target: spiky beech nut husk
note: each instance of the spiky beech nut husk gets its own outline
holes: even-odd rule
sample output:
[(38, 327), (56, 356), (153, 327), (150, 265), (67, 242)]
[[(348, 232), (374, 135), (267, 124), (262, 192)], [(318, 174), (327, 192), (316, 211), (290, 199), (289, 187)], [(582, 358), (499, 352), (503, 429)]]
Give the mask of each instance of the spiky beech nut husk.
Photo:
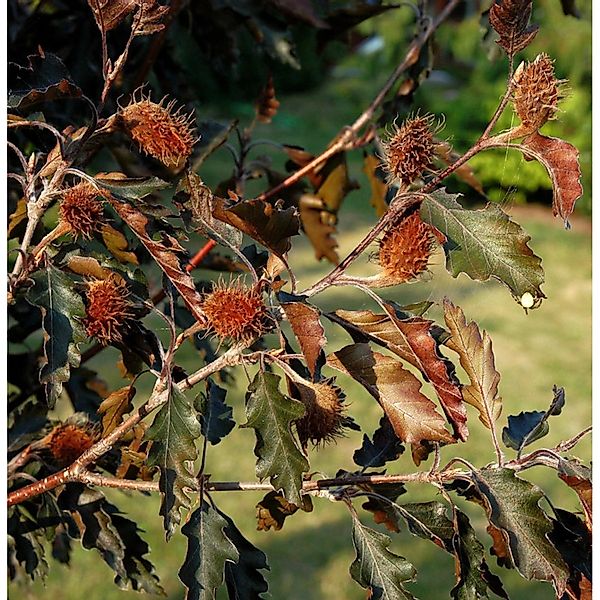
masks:
[(104, 195), (99, 191), (89, 182), (81, 182), (63, 191), (59, 207), (59, 216), (61, 221), (69, 226), (72, 232), (75, 237), (91, 238), (94, 232), (98, 230), (101, 226), (103, 221), (103, 206), (102, 201), (98, 199)]
[(105, 279), (88, 281), (86, 292), (86, 315), (83, 321), (88, 336), (94, 337), (103, 345), (113, 342), (122, 342), (122, 328), (130, 320), (134, 318), (133, 305), (129, 298), (129, 292), (125, 283), (119, 276), (113, 274)]
[(308, 440), (316, 446), (334, 441), (343, 435), (344, 415), (345, 410), (344, 401), (345, 397), (341, 389), (334, 385), (330, 379), (315, 383), (305, 381), (304, 383), (294, 382), (298, 390), (300, 398), (306, 409), (305, 415), (295, 423), (302, 447), (306, 448)]
[(131, 103), (120, 111), (121, 120), (126, 131), (144, 153), (155, 158), (168, 167), (175, 167), (182, 164), (190, 155), (197, 140), (193, 127), (193, 114), (182, 114), (182, 108), (175, 110), (176, 101), (172, 100), (165, 105), (165, 97), (158, 103), (152, 102), (149, 97), (143, 97)]
[(47, 443), (47, 447), (55, 464), (60, 467), (64, 467), (70, 465), (94, 444), (98, 438), (98, 432), (92, 423), (88, 422), (78, 423), (71, 423), (67, 422), (57, 426), (48, 434)]
[(413, 279), (427, 270), (429, 260), (436, 242), (431, 226), (421, 220), (418, 210), (414, 210), (389, 228), (379, 243), (379, 249), (377, 259), (383, 271), (383, 276), (389, 281), (388, 285), (404, 283)]
[(558, 102), (562, 98), (561, 89), (562, 80), (556, 79), (553, 62), (548, 55), (542, 53), (537, 56), (533, 62), (522, 62), (517, 69), (513, 77), (514, 90), (513, 95), (514, 108), (523, 125), (532, 131), (540, 128), (549, 120), (554, 118), (558, 109)]
[(384, 150), (383, 165), (388, 177), (388, 182), (398, 184), (403, 187), (407, 186), (419, 177), (423, 171), (431, 167), (435, 152), (435, 143), (434, 138), (437, 128), (434, 128), (434, 115), (417, 116), (408, 119), (399, 127), (394, 125), (392, 133), (382, 144)]
[(261, 292), (257, 288), (245, 286), (239, 279), (228, 283), (222, 282), (215, 283), (211, 292), (205, 294), (201, 306), (207, 320), (209, 331), (222, 341), (228, 340), (232, 342), (248, 344), (273, 328), (274, 320), (263, 300)]

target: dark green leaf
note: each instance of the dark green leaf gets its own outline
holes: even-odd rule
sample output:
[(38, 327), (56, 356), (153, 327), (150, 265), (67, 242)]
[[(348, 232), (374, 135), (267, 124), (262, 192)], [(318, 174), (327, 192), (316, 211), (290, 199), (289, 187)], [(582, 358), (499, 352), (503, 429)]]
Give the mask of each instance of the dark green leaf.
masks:
[(209, 378), (207, 381), (207, 396), (202, 395), (198, 397), (197, 401), (199, 405), (201, 432), (211, 444), (216, 445), (235, 427), (235, 422), (232, 417), (233, 412), (231, 407), (225, 403), (226, 390), (213, 383)]
[(573, 578), (578, 572), (588, 579), (592, 581), (592, 536), (586, 525), (576, 514), (556, 508), (555, 513), (556, 519), (553, 523), (554, 527), (548, 537), (557, 549), (569, 567)]
[(520, 453), (524, 447), (545, 436), (549, 431), (549, 427), (548, 420), (550, 416), (559, 416), (565, 403), (565, 397), (564, 388), (553, 387), (554, 396), (548, 411), (524, 411), (515, 416), (512, 415), (508, 417), (508, 427), (504, 427), (502, 433), (502, 439), (506, 446), (515, 449)]
[(200, 424), (190, 402), (177, 387), (173, 386), (170, 390), (168, 401), (160, 410), (146, 433), (146, 439), (153, 441), (149, 453), (147, 467), (158, 466), (160, 470), (159, 484), (162, 497), (160, 513), (163, 517), (167, 540), (171, 537), (181, 520), (180, 507), (190, 508), (190, 501), (186, 491), (197, 488), (197, 483), (187, 462), (196, 460), (197, 452), (195, 441), (201, 434)]
[(283, 490), (287, 500), (299, 507), (302, 503), (301, 491), (302, 485), (302, 473), (308, 471), (309, 466), (308, 462), (300, 450), (291, 430), (292, 422), (302, 417), (305, 411), (304, 405), (300, 402), (283, 395), (279, 390), (280, 377), (272, 373), (259, 371), (250, 385), (246, 398), (246, 407), (247, 423), (242, 427), (253, 427), (256, 433), (256, 443), (254, 451), (258, 459), (256, 467), (257, 476), (261, 479), (268, 477), (276, 490)]
[(101, 555), (103, 559), (115, 572), (115, 583), (122, 589), (130, 589), (156, 594), (164, 594), (156, 576), (153, 571), (153, 565), (144, 557), (149, 551), (148, 545), (139, 535), (140, 530), (134, 522), (122, 516), (117, 507), (108, 502), (100, 491), (88, 488), (81, 484), (69, 484), (58, 498), (58, 505), (73, 517), (69, 530), (70, 537), (80, 538), (84, 549), (96, 549)]
[(50, 101), (60, 98), (77, 97), (82, 95), (81, 89), (73, 82), (70, 74), (60, 58), (53, 54), (47, 53), (41, 53), (37, 55), (28, 56), (28, 66), (24, 67), (9, 62), (8, 79), (9, 83), (8, 96), (8, 109), (26, 109), (39, 102)]
[(354, 452), (353, 459), (356, 464), (365, 468), (378, 467), (383, 466), (386, 462), (396, 460), (404, 451), (404, 447), (400, 440), (395, 433), (389, 419), (384, 415), (380, 420), (378, 429), (374, 432), (372, 440), (364, 433), (362, 446)]
[(481, 598), (488, 598), (488, 587), (497, 595), (508, 600), (508, 597), (499, 578), (490, 571), (485, 559), (484, 547), (477, 538), (467, 516), (457, 509), (456, 513), (457, 535), (453, 538), (454, 552), (458, 560), (457, 569), (458, 584), (451, 590), (451, 597), (455, 600), (477, 600)]
[(45, 385), (48, 404), (51, 408), (62, 391), (62, 384), (69, 380), (71, 367), (79, 367), (80, 355), (78, 345), (86, 339), (86, 333), (80, 321), (85, 315), (85, 309), (82, 298), (74, 291), (74, 283), (67, 275), (49, 264), (45, 269), (38, 271), (30, 277), (35, 283), (28, 291), (26, 297), (30, 303), (40, 308), (43, 316), (44, 344), (44, 360), (40, 373), (40, 382)]
[(355, 581), (370, 592), (372, 600), (394, 600), (401, 599), (414, 600), (414, 596), (404, 588), (403, 584), (414, 581), (416, 574), (414, 567), (402, 557), (393, 553), (388, 550), (391, 540), (388, 536), (366, 527), (353, 514), (353, 525), (352, 534), (356, 557), (350, 568), (350, 574)]
[(565, 591), (568, 574), (567, 566), (556, 549), (549, 541), (547, 536), (552, 530), (551, 521), (538, 504), (544, 494), (539, 488), (516, 476), (513, 470), (504, 468), (487, 468), (471, 473), (471, 479), (484, 504), (491, 524), (502, 531), (506, 539), (512, 559), (516, 567), (525, 578), (552, 582), (559, 596)]
[(239, 561), (239, 553), (232, 541), (226, 535), (225, 530), (229, 525), (228, 521), (214, 508), (204, 501), (202, 505), (191, 514), (189, 520), (182, 528), (182, 532), (188, 539), (187, 553), (183, 564), (178, 574), (180, 579), (187, 588), (186, 600), (213, 600), (216, 596), (216, 590), (223, 582), (223, 573), (227, 561), (235, 563)]
[(235, 525), (231, 518), (219, 511), (219, 513), (227, 522), (224, 532), (227, 537), (235, 546), (239, 555), (238, 561), (234, 563), (229, 561), (225, 562), (225, 580), (230, 600), (260, 600), (268, 589), (268, 584), (261, 570), (269, 570), (266, 555), (247, 540)]
[(170, 187), (171, 184), (156, 177), (122, 178), (117, 178), (97, 176), (95, 180), (99, 186), (106, 189), (116, 196), (123, 199), (137, 200), (160, 190)]
[(24, 532), (19, 516), (21, 511), (17, 508), (10, 516), (7, 523), (8, 543), (8, 572), (10, 579), (14, 579), (20, 572), (24, 572), (33, 580), (37, 577), (45, 578), (48, 571), (48, 565), (45, 559), (45, 551), (40, 532)]
[(432, 501), (430, 502), (401, 504), (401, 505), (391, 507), (401, 516), (406, 520), (409, 529), (412, 534), (431, 541), (448, 552), (453, 553), (453, 538), (455, 533), (454, 524), (448, 517), (446, 513), (447, 509), (445, 505), (439, 502)]
[(406, 493), (406, 489), (403, 483), (382, 483), (384, 484), (371, 485), (365, 484), (359, 485), (360, 489), (367, 491), (368, 501), (362, 505), (362, 508), (373, 513), (375, 523), (380, 524), (384, 524), (387, 529), (396, 533), (400, 532), (399, 516), (396, 502), (399, 496)]
[(438, 190), (430, 195), (423, 201), (420, 213), (423, 220), (437, 228), (446, 238), (444, 249), (446, 256), (446, 268), (456, 278), (462, 271), (474, 280), (486, 281), (493, 277), (508, 286), (513, 296), (517, 301), (521, 301), (524, 294), (531, 294), (536, 304), (545, 297), (540, 287), (544, 280), (544, 274), (541, 265), (541, 259), (534, 254), (528, 245), (530, 238), (523, 229), (496, 205), (488, 205), (482, 210), (466, 210), (456, 201), (457, 195), (451, 195), (442, 190)]

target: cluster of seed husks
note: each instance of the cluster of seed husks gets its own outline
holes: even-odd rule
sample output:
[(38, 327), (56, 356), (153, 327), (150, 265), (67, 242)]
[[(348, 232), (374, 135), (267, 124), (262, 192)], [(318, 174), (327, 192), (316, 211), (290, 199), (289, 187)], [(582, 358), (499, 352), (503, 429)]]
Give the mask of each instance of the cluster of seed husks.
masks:
[(554, 118), (558, 110), (558, 102), (562, 98), (561, 89), (562, 80), (556, 80), (553, 62), (546, 54), (540, 54), (531, 62), (524, 62), (520, 64), (515, 73), (513, 79), (514, 90), (513, 97), (514, 108), (523, 125), (532, 131), (539, 129), (549, 120)]
[(103, 195), (93, 185), (88, 182), (81, 182), (68, 188), (63, 192), (59, 207), (59, 215), (61, 222), (67, 224), (75, 237), (91, 238), (94, 232), (98, 230), (102, 224), (103, 220), (103, 206), (102, 201), (98, 197)]
[(70, 465), (94, 444), (98, 438), (98, 433), (93, 424), (88, 422), (82, 423), (71, 423), (67, 422), (55, 427), (48, 436), (46, 445), (52, 457), (52, 461), (59, 467), (64, 467)]
[(172, 100), (164, 106), (165, 98), (158, 103), (152, 102), (149, 98), (143, 97), (138, 101), (131, 103), (120, 111), (121, 121), (126, 131), (144, 153), (155, 158), (168, 167), (174, 167), (182, 165), (192, 152), (196, 139), (193, 127), (193, 115), (187, 115), (181, 112), (181, 108), (174, 111), (176, 101)]

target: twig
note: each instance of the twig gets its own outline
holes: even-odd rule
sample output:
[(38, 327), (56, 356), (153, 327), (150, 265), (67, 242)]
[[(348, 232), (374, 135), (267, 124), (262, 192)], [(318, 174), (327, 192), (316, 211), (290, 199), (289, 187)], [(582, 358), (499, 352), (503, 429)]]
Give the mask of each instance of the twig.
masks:
[[(8, 507), (17, 504), (69, 482), (80, 481), (81, 475), (87, 472), (86, 466), (96, 461), (114, 446), (113, 445), (150, 413), (167, 402), (169, 397), (169, 390), (165, 385), (165, 381), (161, 379), (156, 382), (153, 392), (146, 403), (107, 436), (99, 441), (86, 451), (70, 466), (37, 482), (16, 490), (9, 494), (7, 499)], [(177, 385), (181, 392), (189, 389), (212, 374), (228, 366), (236, 364), (242, 360), (242, 347), (233, 347), (211, 363), (200, 369)]]
[(401, 75), (409, 68), (417, 62), (421, 50), (434, 32), (446, 19), (461, 0), (450, 0), (439, 14), (437, 18), (415, 38), (409, 47), (404, 58), (391, 75), (369, 105), (349, 127), (345, 127), (336, 137), (334, 143), (309, 163), (294, 173), (280, 184), (256, 197), (263, 200), (272, 197), (295, 183), (311, 171), (326, 161), (332, 156), (345, 149), (363, 127), (370, 122), (378, 108)]

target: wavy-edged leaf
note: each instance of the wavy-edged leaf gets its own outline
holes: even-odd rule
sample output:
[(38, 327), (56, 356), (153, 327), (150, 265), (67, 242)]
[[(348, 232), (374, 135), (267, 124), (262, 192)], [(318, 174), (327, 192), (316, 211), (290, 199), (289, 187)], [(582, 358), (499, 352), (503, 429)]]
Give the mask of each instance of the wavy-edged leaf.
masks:
[[(362, 508), (373, 513), (373, 518), (375, 523), (384, 525), (388, 530), (396, 533), (400, 532), (400, 526), (396, 502), (398, 497), (406, 493), (406, 489), (403, 483), (384, 483), (375, 485), (363, 484), (359, 486), (361, 489), (371, 493), (367, 502), (362, 505)], [(377, 496), (372, 495), (377, 493)]]
[(508, 544), (514, 565), (525, 578), (552, 582), (559, 596), (565, 592), (567, 579), (569, 574), (567, 566), (557, 550), (549, 540), (548, 535), (552, 530), (552, 523), (538, 503), (544, 495), (539, 488), (520, 478), (511, 469), (491, 467), (472, 472), (470, 478), (483, 501), (490, 521), (493, 525), (502, 531)]
[(363, 525), (353, 513), (353, 523), (352, 536), (356, 557), (350, 568), (350, 576), (364, 588), (368, 589), (371, 600), (396, 600), (401, 599), (412, 600), (416, 599), (409, 591), (405, 589), (404, 584), (414, 581), (417, 572), (412, 565), (402, 557), (391, 552), (388, 548), (392, 540), (386, 535), (373, 530)]
[(104, 399), (98, 408), (98, 412), (102, 418), (102, 436), (104, 437), (114, 430), (118, 426), (121, 424), (123, 416), (129, 412), (133, 407), (131, 402), (137, 390), (132, 386), (125, 386), (112, 392), (109, 396)]
[(280, 377), (272, 373), (259, 371), (250, 385), (246, 398), (246, 412), (247, 422), (241, 426), (255, 428), (256, 438), (254, 452), (257, 457), (256, 474), (261, 480), (268, 477), (276, 490), (282, 490), (287, 500), (299, 507), (302, 503), (302, 474), (308, 470), (309, 464), (292, 433), (291, 428), (292, 423), (304, 415), (305, 409), (303, 403), (283, 395), (279, 390)]
[(154, 573), (154, 567), (145, 556), (149, 551), (149, 547), (139, 535), (140, 530), (134, 522), (122, 516), (118, 508), (109, 502), (99, 490), (89, 488), (81, 484), (69, 484), (58, 498), (58, 503), (61, 508), (69, 512), (73, 519), (68, 531), (70, 536), (80, 540), (85, 549), (96, 549), (101, 555), (103, 559), (115, 572), (115, 583), (122, 589), (131, 589), (154, 594), (164, 594), (157, 577)]
[(479, 411), (479, 420), (489, 429), (493, 429), (502, 409), (502, 400), (498, 394), (498, 387), (500, 375), (495, 368), (495, 361), (492, 346), (492, 341), (486, 331), (481, 332), (477, 324), (473, 321), (468, 324), (461, 308), (454, 305), (445, 297), (443, 304), (445, 321), (451, 336), (444, 344), (459, 354), (460, 363), (470, 380), (470, 384), (462, 389), (464, 401), (473, 406)]
[(329, 356), (327, 360), (329, 366), (349, 375), (365, 387), (370, 394), (379, 402), (390, 421), (396, 434), (401, 441), (409, 443), (417, 443), (423, 440), (451, 443), (455, 441), (451, 434), (445, 429), (445, 421), (435, 409), (435, 404), (420, 392), (421, 384), (413, 374), (404, 368), (398, 360), (372, 351), (368, 344), (354, 344), (345, 347)]
[(323, 349), (326, 344), (326, 339), (324, 333), (324, 329), (319, 319), (320, 315), (319, 310), (308, 304), (301, 302), (290, 302), (282, 301), (281, 305), (296, 337), (306, 361), (306, 363), (311, 375), (314, 378), (318, 365), (319, 359), (323, 357)]
[(214, 197), (214, 217), (240, 230), (270, 250), (276, 255), (281, 258), (288, 252), (291, 247), (290, 237), (298, 234), (300, 222), (295, 208), (281, 208), (266, 201), (257, 199), (244, 201), (228, 206), (222, 198)]
[(592, 531), (592, 492), (591, 469), (574, 459), (567, 459), (561, 458), (558, 467), (558, 476), (571, 488), (577, 493), (584, 512), (586, 524), (589, 530)]
[(28, 65), (23, 67), (13, 63), (8, 64), (8, 108), (24, 110), (37, 103), (63, 98), (78, 97), (82, 95), (81, 89), (74, 83), (68, 70), (60, 58), (54, 54), (40, 52), (39, 54), (28, 56)]
[(74, 291), (74, 282), (63, 272), (51, 265), (47, 265), (44, 269), (35, 272), (31, 277), (34, 284), (27, 292), (26, 299), (42, 311), (42, 324), (44, 336), (44, 357), (40, 373), (40, 381), (45, 387), (48, 405), (52, 408), (62, 391), (63, 383), (69, 381), (71, 369), (80, 366), (80, 353), (78, 345), (88, 338), (81, 322), (86, 313), (82, 298)]
[(267, 531), (272, 528), (276, 531), (281, 530), (286, 518), (294, 514), (300, 509), (306, 512), (311, 512), (313, 509), (311, 497), (307, 495), (302, 497), (302, 503), (300, 506), (290, 503), (278, 492), (272, 491), (267, 493), (261, 501), (256, 505), (257, 511), (257, 529)]
[(230, 599), (237, 600), (261, 600), (268, 589), (268, 584), (261, 570), (270, 570), (266, 556), (263, 552), (248, 541), (239, 530), (231, 518), (220, 511), (218, 512), (227, 522), (224, 532), (227, 537), (234, 545), (239, 555), (238, 560), (234, 563), (226, 560), (225, 567), (225, 581)]
[(502, 439), (506, 446), (517, 450), (519, 454), (526, 446), (543, 437), (549, 432), (548, 418), (560, 414), (565, 403), (565, 398), (564, 389), (554, 386), (553, 390), (554, 394), (550, 407), (547, 411), (523, 411), (517, 415), (512, 415), (508, 417), (508, 426), (503, 428), (502, 433)]
[(156, 466), (160, 469), (159, 487), (162, 497), (160, 513), (163, 518), (167, 541), (171, 537), (181, 520), (180, 508), (189, 508), (190, 502), (187, 491), (197, 488), (197, 482), (188, 464), (197, 458), (197, 449), (194, 441), (201, 435), (200, 425), (189, 399), (175, 386), (171, 386), (168, 400), (156, 415), (152, 424), (146, 432), (146, 439), (152, 441), (147, 463), (149, 467)]
[(131, 200), (137, 200), (163, 189), (170, 187), (170, 183), (153, 176), (149, 177), (128, 178), (118, 171), (113, 173), (100, 173), (96, 174), (95, 179), (96, 183), (101, 187), (107, 190), (119, 198)]
[(236, 547), (224, 532), (229, 525), (228, 521), (214, 508), (204, 501), (201, 506), (191, 513), (188, 521), (182, 528), (182, 532), (188, 539), (187, 553), (183, 564), (177, 575), (187, 588), (185, 600), (212, 600), (216, 598), (216, 591), (223, 582), (226, 562), (237, 562), (240, 556)]
[(207, 378), (207, 394), (198, 397), (196, 403), (199, 407), (199, 416), (202, 435), (213, 445), (217, 444), (226, 436), (230, 433), (235, 426), (235, 422), (232, 417), (233, 413), (233, 409), (225, 403), (226, 390), (220, 387), (211, 380)]
[(371, 468), (384, 466), (386, 462), (395, 461), (404, 451), (404, 447), (401, 441), (395, 433), (390, 421), (385, 414), (380, 420), (378, 429), (374, 433), (371, 440), (365, 433), (363, 436), (363, 442), (361, 447), (354, 452), (353, 459), (356, 464), (365, 468)]
[(529, 22), (532, 10), (532, 0), (496, 0), (489, 10), (489, 19), (490, 23), (500, 37), (497, 43), (504, 49), (509, 57), (522, 50), (530, 44), (536, 35), (539, 28), (537, 25), (531, 25)]
[(447, 239), (443, 245), (446, 256), (446, 269), (455, 277), (463, 272), (473, 279), (479, 281), (486, 281), (493, 277), (505, 284), (510, 290), (514, 298), (518, 301), (527, 293), (531, 294), (537, 305), (545, 297), (540, 287), (544, 281), (544, 274), (541, 264), (541, 259), (534, 254), (528, 245), (530, 238), (523, 229), (496, 205), (488, 204), (485, 208), (477, 210), (469, 210), (462, 207), (455, 199), (459, 196), (449, 194), (443, 190), (437, 190), (423, 200), (420, 213), (422, 219), (439, 230)]
[(576, 201), (583, 195), (583, 188), (580, 181), (581, 173), (579, 162), (579, 150), (571, 144), (561, 139), (545, 136), (535, 132), (521, 142), (546, 169), (552, 182), (553, 192), (553, 215), (561, 217), (568, 228), (568, 218), (572, 214)]
[(13, 580), (23, 572), (33, 580), (38, 577), (44, 580), (48, 572), (49, 567), (45, 557), (45, 545), (40, 531), (26, 531), (19, 516), (20, 509), (15, 509), (7, 520), (7, 569), (9, 578)]
[(190, 311), (199, 322), (205, 322), (205, 316), (200, 307), (203, 299), (196, 289), (193, 279), (180, 265), (178, 254), (185, 252), (177, 240), (171, 236), (164, 234), (161, 241), (155, 241), (147, 230), (149, 220), (142, 212), (128, 204), (111, 199), (111, 204), (117, 213), (135, 234), (185, 301)]
[(395, 353), (418, 369), (433, 386), (448, 419), (453, 426), (456, 435), (459, 439), (466, 440), (468, 436), (466, 409), (452, 363), (440, 353), (435, 330), (436, 326), (433, 321), (419, 317), (399, 318), (394, 306), (386, 304), (388, 315), (376, 314), (369, 311), (351, 311), (339, 310), (334, 314), (345, 321), (339, 323), (351, 332), (363, 335)]

